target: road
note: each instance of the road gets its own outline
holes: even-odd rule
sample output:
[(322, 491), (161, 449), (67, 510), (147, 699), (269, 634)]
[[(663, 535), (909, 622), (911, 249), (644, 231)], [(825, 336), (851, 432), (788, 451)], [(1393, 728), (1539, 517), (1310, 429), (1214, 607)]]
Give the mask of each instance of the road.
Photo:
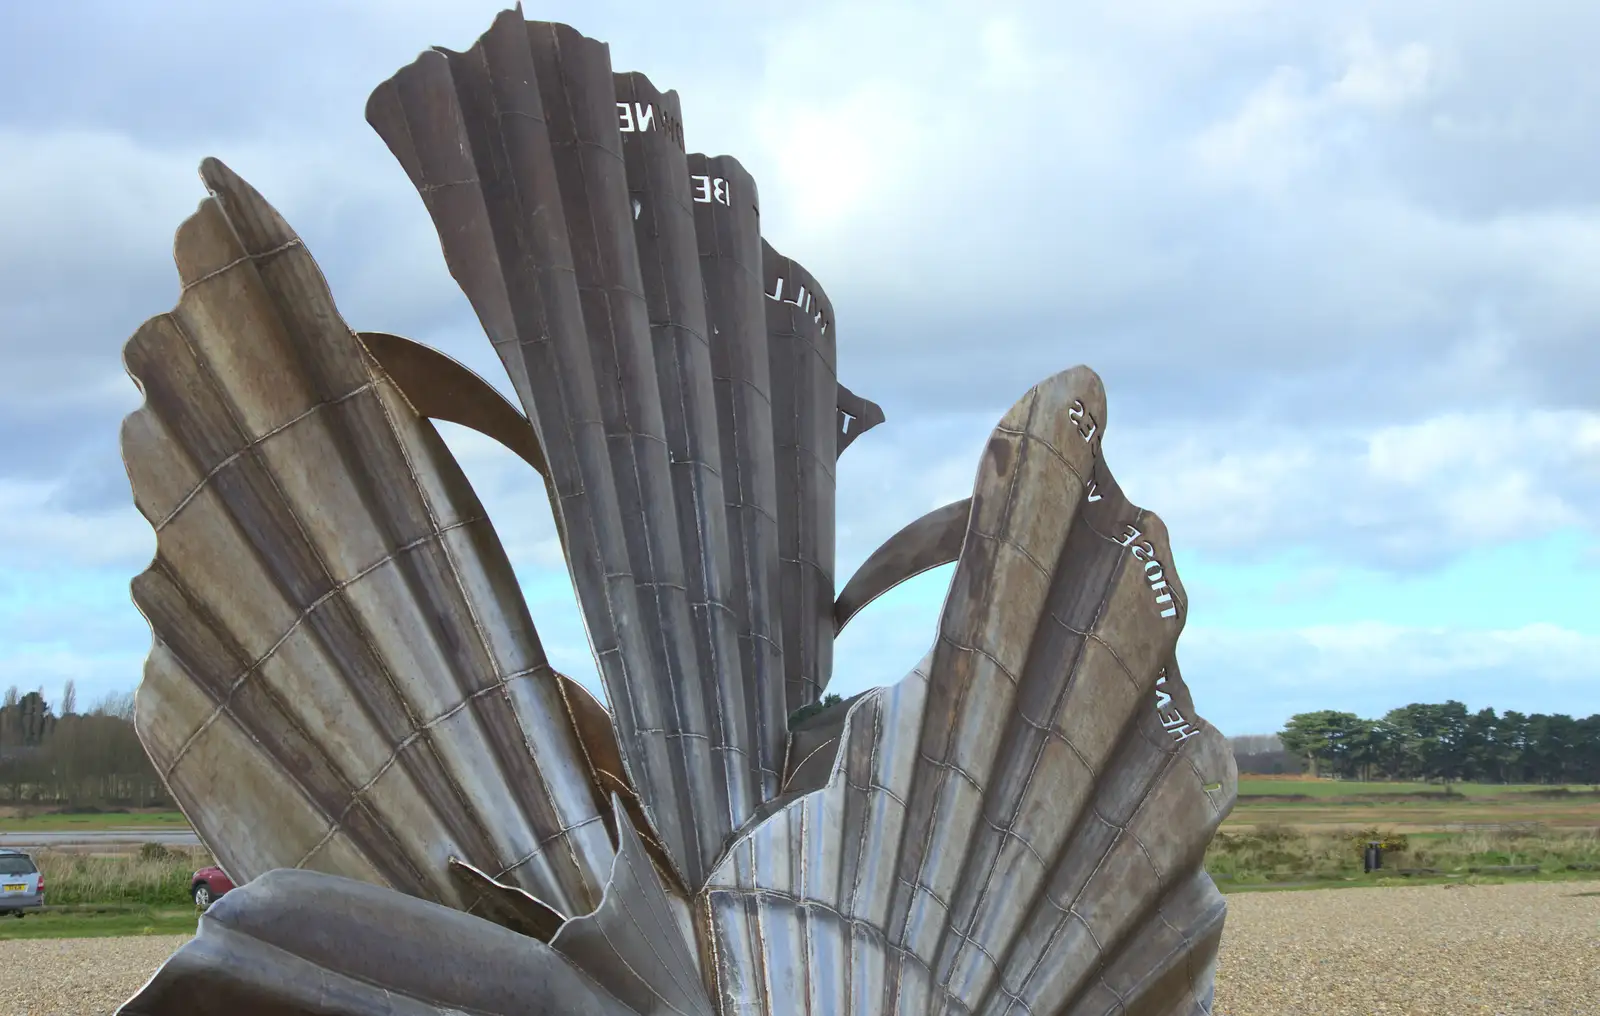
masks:
[(157, 843), (165, 846), (186, 847), (197, 847), (201, 845), (196, 833), (186, 829), (125, 827), (113, 827), (89, 830), (15, 831), (0, 831), (0, 847), (18, 848), (35, 847), (107, 846), (129, 844)]

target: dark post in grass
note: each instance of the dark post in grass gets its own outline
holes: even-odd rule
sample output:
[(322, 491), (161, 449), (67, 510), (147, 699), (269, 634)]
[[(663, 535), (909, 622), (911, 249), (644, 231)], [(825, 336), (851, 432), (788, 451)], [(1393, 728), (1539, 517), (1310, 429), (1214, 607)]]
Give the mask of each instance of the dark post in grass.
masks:
[(1369, 841), (1364, 851), (1364, 869), (1367, 874), (1382, 868), (1382, 846), (1380, 841)]

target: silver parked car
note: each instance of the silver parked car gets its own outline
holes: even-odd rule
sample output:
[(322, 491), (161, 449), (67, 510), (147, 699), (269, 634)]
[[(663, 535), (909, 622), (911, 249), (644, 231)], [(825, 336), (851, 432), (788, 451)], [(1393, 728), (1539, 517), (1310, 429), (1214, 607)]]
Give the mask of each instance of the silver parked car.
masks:
[(31, 856), (24, 852), (13, 850), (0, 850), (0, 913), (9, 913), (18, 918), (24, 917), (27, 911), (42, 909), (45, 903), (45, 891), (44, 878)]

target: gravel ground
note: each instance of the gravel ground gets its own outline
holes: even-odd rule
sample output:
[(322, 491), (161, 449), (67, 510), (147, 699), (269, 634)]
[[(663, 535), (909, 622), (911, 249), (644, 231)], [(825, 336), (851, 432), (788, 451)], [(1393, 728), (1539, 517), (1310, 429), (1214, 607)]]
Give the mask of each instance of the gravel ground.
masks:
[(1600, 883), (1574, 882), (1321, 890), (1231, 895), (1219, 960), (1216, 1016), (1520, 1016), (1600, 1015), (1600, 895)]
[(8, 977), (0, 994), (0, 1010), (10, 1016), (97, 1016), (111, 1013), (146, 982), (160, 964), (190, 937), (182, 935), (114, 938), (10, 940), (0, 941), (0, 968), (23, 975)]
[[(1216, 1016), (1570, 1016), (1600, 1014), (1600, 895), (1600, 885), (1591, 881), (1502, 885), (1296, 891), (1231, 895), (1219, 965)], [(0, 941), (0, 968), (28, 973), (8, 980), (0, 1001), (15, 1016), (105, 1016), (141, 986), (185, 937)]]

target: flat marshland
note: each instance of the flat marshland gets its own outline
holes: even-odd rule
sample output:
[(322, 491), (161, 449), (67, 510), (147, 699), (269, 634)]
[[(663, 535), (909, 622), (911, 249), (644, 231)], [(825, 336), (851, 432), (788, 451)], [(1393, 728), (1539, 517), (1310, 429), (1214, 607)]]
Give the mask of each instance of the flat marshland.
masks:
[[(1600, 877), (1600, 789), (1581, 787), (1392, 784), (1242, 777), (1238, 803), (1207, 851), (1207, 869), (1224, 891), (1271, 886), (1333, 883), (1374, 885), (1391, 880), (1502, 880)], [(1363, 872), (1363, 848), (1372, 840), (1383, 844), (1383, 870), (1369, 875)]]
[[(1600, 991), (1600, 885), (1584, 879), (1600, 878), (1600, 791), (1592, 787), (1398, 784), (1242, 777), (1237, 805), (1208, 850), (1206, 866), (1230, 900), (1217, 976), (1216, 1016), (1371, 1016), (1375, 1014), (1593, 1016)], [(1362, 851), (1371, 840), (1384, 844), (1383, 869), (1364, 873)]]
[[(1590, 787), (1391, 784), (1243, 777), (1237, 806), (1207, 852), (1207, 868), (1230, 899), (1218, 970), (1216, 1016), (1370, 1016), (1381, 1013), (1445, 1016), (1534, 1014), (1594, 1016), (1600, 986), (1600, 883), (1581, 880), (1600, 877), (1600, 791)], [(196, 917), (188, 896), (190, 874), (211, 860), (204, 852), (148, 845), (119, 852), (37, 851), (53, 910), (21, 920), (0, 919), (0, 963), (31, 971), (18, 1013), (111, 1014), (194, 930)], [(1383, 871), (1363, 873), (1361, 849), (1372, 839), (1386, 843)]]

